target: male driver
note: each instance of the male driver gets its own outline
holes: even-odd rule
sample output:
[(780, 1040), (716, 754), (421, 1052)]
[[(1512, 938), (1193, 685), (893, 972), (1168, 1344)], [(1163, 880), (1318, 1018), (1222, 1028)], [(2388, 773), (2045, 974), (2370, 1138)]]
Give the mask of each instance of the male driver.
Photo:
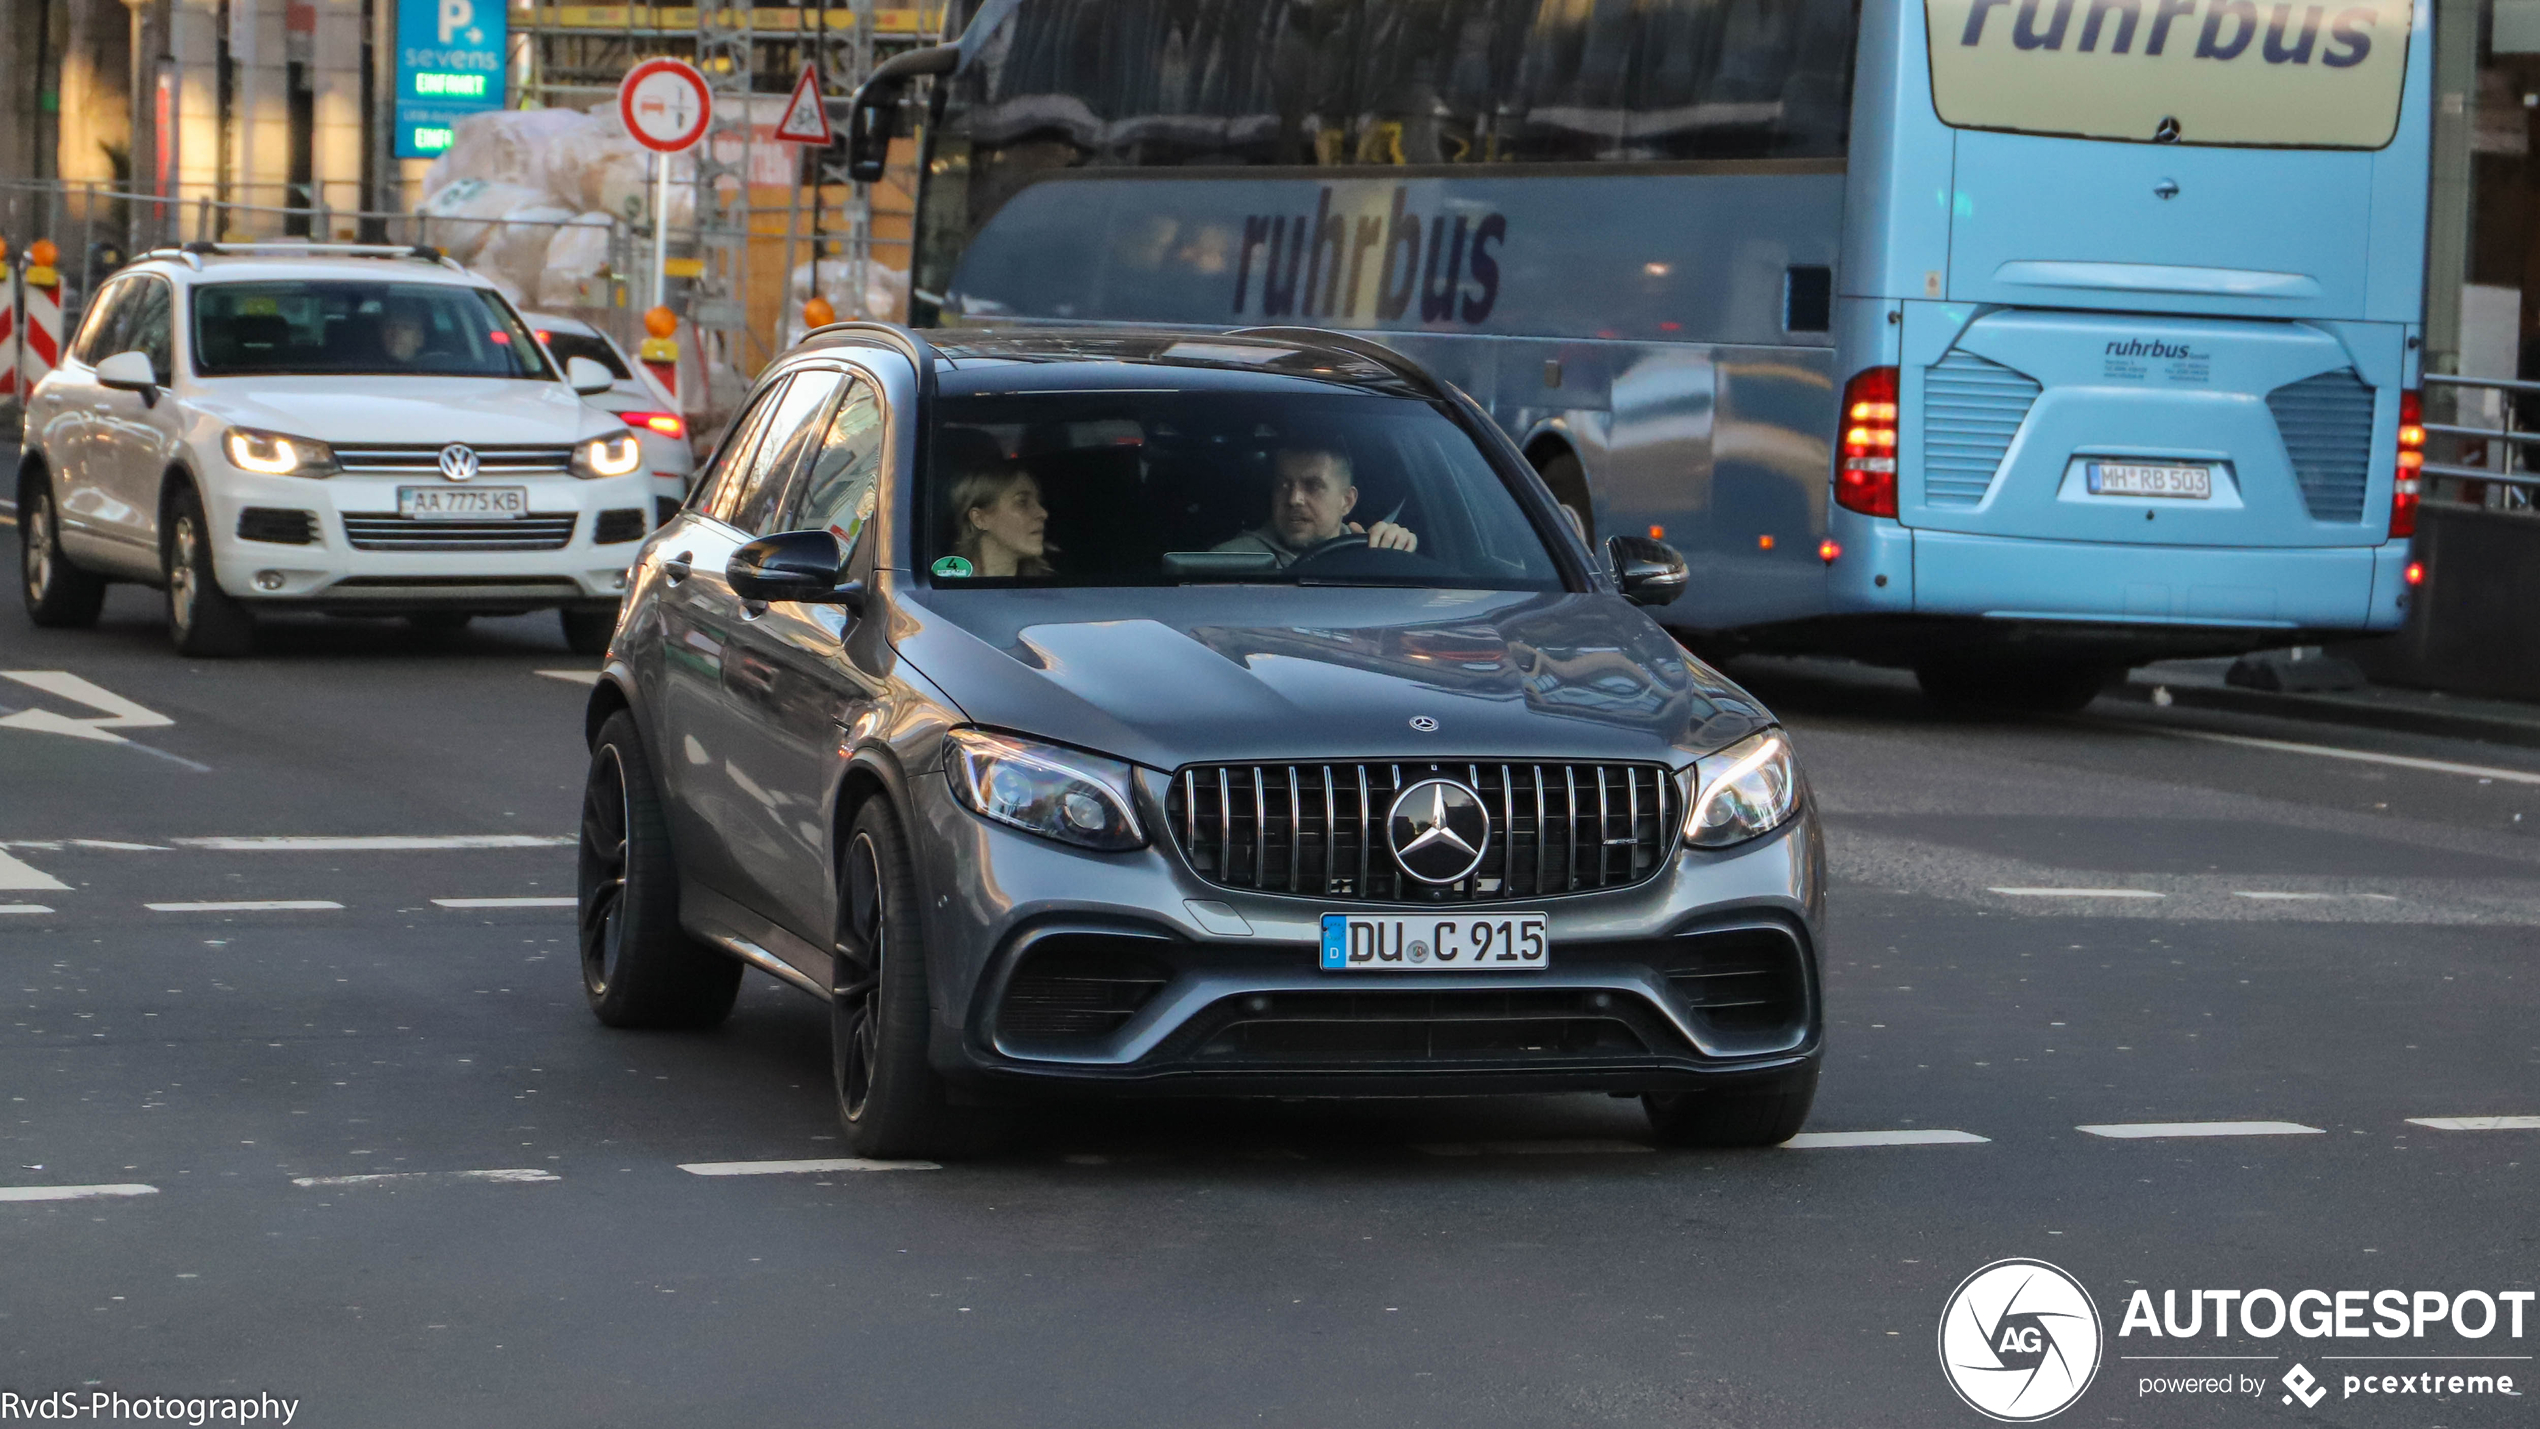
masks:
[(1217, 546), (1218, 551), (1266, 552), (1273, 556), (1277, 568), (1285, 568), (1307, 549), (1345, 534), (1364, 534), (1370, 547), (1411, 552), (1418, 548), (1417, 534), (1399, 525), (1381, 520), (1368, 527), (1345, 521), (1359, 499), (1347, 456), (1330, 447), (1290, 447), (1277, 451), (1269, 522)]
[(384, 354), (390, 361), (400, 365), (411, 364), (424, 347), (428, 337), (423, 317), (407, 304), (391, 302), (382, 315), (381, 343)]

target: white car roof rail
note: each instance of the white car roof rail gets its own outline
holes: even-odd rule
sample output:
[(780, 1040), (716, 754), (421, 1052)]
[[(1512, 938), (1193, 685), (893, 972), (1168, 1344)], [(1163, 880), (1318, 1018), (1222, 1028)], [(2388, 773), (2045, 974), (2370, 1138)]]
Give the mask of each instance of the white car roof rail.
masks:
[(197, 240), (175, 248), (158, 248), (142, 255), (145, 259), (184, 260), (199, 271), (202, 257), (242, 255), (409, 259), (428, 262), (462, 273), (469, 270), (434, 245), (283, 242), (216, 242)]

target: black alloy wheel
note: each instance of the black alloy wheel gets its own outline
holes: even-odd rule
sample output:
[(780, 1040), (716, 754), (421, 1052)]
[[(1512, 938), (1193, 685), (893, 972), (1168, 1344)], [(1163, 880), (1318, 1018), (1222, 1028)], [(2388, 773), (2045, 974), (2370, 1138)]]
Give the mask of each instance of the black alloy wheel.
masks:
[(23, 593), (29, 617), (40, 628), (88, 628), (99, 619), (107, 583), (101, 578), (74, 566), (60, 548), (58, 523), (48, 479), (40, 472), (21, 487), (18, 515), (22, 550)]
[(1655, 1138), (1662, 1144), (1681, 1147), (1758, 1147), (1778, 1145), (1800, 1132), (1810, 1112), (1819, 1079), (1819, 1063), (1812, 1059), (1761, 1080), (1721, 1089), (1644, 1094), (1643, 1101)]
[(200, 498), (190, 486), (181, 486), (169, 500), (165, 516), (162, 567), (170, 635), (178, 652), (189, 657), (224, 658), (248, 654), (254, 644), (253, 614), (219, 587), (206, 519)]
[(884, 799), (873, 798), (859, 811), (840, 861), (839, 924), (831, 997), (833, 1070), (839, 1116), (851, 1152), (862, 1157), (901, 1158), (941, 1153), (952, 1133), (951, 1114), (940, 1077), (927, 1061), (928, 1011), (924, 954), (917, 926), (914, 878), (896, 819)]
[(623, 709), (606, 720), (593, 746), (578, 840), (577, 883), (579, 959), (586, 999), (603, 1025), (622, 1028), (705, 1028), (724, 1021), (736, 1001), (742, 964), (691, 937), (679, 926), (677, 877), (661, 806), (632, 716)]

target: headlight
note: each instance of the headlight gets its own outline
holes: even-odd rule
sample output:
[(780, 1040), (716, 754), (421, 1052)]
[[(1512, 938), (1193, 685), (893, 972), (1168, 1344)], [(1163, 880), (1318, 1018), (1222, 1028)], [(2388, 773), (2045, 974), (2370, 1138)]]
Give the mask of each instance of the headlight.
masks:
[(234, 427), (224, 432), (223, 447), (228, 460), (240, 469), (261, 474), (288, 475), (317, 478), (333, 475), (337, 469), (331, 450), (324, 443), (259, 430)]
[(980, 815), (1034, 834), (1096, 850), (1117, 851), (1140, 847), (1147, 840), (1129, 804), (1130, 771), (1127, 764), (1012, 737), (973, 729), (956, 729), (947, 735), (947, 771), (954, 793)]
[(1695, 847), (1720, 848), (1749, 840), (1776, 829), (1795, 812), (1798, 801), (1798, 777), (1787, 737), (1780, 729), (1768, 729), (1695, 762), (1695, 794), (1685, 828), (1687, 841)]
[(622, 476), (633, 471), (642, 463), (641, 443), (632, 431), (622, 431), (592, 439), (581, 444), (576, 450), (574, 460), (575, 475), (586, 478)]

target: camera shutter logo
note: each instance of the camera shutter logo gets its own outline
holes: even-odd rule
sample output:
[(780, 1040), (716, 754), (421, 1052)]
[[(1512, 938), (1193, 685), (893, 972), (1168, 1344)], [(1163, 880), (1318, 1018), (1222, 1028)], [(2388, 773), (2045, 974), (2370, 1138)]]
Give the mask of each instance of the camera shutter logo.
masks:
[(2007, 1422), (2032, 1422), (2050, 1418), (2077, 1402), (2090, 1385), (2103, 1355), (2102, 1327), (2094, 1304), (2079, 1282), (2056, 1266), (2037, 1260), (2007, 1259), (1984, 1266), (1960, 1284), (1943, 1309), (1938, 1350), (1946, 1377), (1964, 1402), (1987, 1417)]
[(439, 471), (445, 479), (455, 482), (466, 482), (478, 475), (480, 463), (478, 453), (467, 445), (454, 443), (446, 446), (439, 452), (437, 462)]

